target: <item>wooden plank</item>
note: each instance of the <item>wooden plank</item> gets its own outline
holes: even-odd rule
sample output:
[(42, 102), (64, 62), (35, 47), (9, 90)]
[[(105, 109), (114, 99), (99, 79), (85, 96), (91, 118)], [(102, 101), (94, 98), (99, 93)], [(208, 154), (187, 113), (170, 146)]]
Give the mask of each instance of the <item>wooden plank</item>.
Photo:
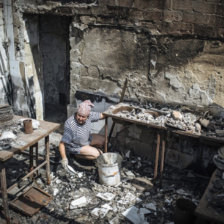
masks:
[(157, 177), (158, 167), (159, 160), (159, 156), (160, 142), (160, 134), (158, 131), (157, 136), (157, 141), (156, 150), (155, 157), (154, 172), (154, 179), (158, 178)]
[(4, 215), (6, 219), (7, 224), (11, 223), (10, 222), (10, 215), (8, 205), (8, 199), (7, 190), (6, 173), (5, 164), (3, 163), (1, 163), (1, 167), (0, 169), (1, 169), (0, 173), (1, 177), (0, 180), (1, 178), (1, 187), (2, 199), (2, 203), (4, 210)]
[(1, 151), (0, 152), (0, 161), (5, 161), (12, 157), (13, 156), (13, 152), (8, 151), (4, 150), (3, 150)]
[(199, 217), (204, 218), (213, 222), (224, 223), (224, 212), (222, 213), (218, 213), (214, 208), (209, 206), (208, 203), (207, 198), (210, 193), (210, 189), (214, 188), (213, 187), (213, 182), (214, 182), (216, 178), (216, 174), (217, 170), (212, 174), (212, 177), (211, 177), (208, 185), (197, 207), (195, 211), (195, 214)]
[(47, 179), (47, 183), (49, 186), (51, 181), (50, 178), (50, 160), (49, 162), (50, 156), (50, 151), (49, 140), (49, 136), (46, 136), (45, 138), (45, 142), (46, 158), (47, 163), (46, 166), (46, 173)]

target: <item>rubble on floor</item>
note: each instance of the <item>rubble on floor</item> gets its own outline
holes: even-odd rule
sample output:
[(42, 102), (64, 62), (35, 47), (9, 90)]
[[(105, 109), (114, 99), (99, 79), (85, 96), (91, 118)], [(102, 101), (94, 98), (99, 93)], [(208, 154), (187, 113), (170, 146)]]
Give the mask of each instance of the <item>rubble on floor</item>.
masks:
[[(58, 224), (65, 223), (108, 223), (112, 224), (123, 223), (162, 223), (168, 224), (173, 223), (173, 214), (176, 201), (179, 198), (186, 198), (191, 200), (197, 205), (209, 181), (209, 177), (203, 177), (194, 173), (190, 170), (180, 170), (166, 166), (164, 172), (162, 180), (159, 177), (155, 183), (152, 179), (153, 175), (153, 165), (146, 159), (138, 157), (123, 158), (121, 173), (121, 183), (116, 186), (106, 186), (99, 183), (99, 178), (97, 168), (88, 170), (85, 170), (79, 167), (71, 160), (69, 164), (74, 170), (74, 172), (65, 171), (60, 164), (60, 158), (57, 147), (58, 142), (51, 146), (51, 185), (46, 186), (45, 169), (38, 173), (39, 177), (33, 183), (53, 196), (53, 198), (47, 206), (42, 208), (39, 212), (31, 217), (25, 216), (13, 210), (10, 210), (11, 216), (18, 223), (29, 224), (33, 223), (37, 224), (50, 223)], [(9, 161), (7, 168), (10, 180), (7, 181), (9, 185), (25, 172), (24, 166), (28, 164), (28, 162), (23, 155), (17, 155), (13, 161)], [(53, 134), (54, 141), (60, 141), (59, 134)], [(50, 139), (53, 139), (51, 134)]]

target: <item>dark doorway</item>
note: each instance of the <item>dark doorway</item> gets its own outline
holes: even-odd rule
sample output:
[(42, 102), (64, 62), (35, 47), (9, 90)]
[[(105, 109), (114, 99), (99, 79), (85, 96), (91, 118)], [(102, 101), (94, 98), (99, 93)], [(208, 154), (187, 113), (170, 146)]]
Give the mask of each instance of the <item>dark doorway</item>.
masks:
[(39, 37), (40, 49), (42, 57), (43, 80), (44, 96), (44, 119), (49, 121), (58, 122), (64, 122), (67, 117), (67, 106), (69, 103), (69, 93), (70, 73), (69, 54), (70, 50), (69, 39), (69, 27), (70, 19), (71, 18), (67, 17), (48, 15), (39, 15)]

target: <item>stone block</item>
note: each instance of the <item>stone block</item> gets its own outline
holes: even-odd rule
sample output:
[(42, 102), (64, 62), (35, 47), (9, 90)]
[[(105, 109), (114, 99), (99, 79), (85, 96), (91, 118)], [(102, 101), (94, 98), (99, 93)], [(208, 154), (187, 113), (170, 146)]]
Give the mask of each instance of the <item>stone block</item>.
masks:
[(205, 21), (205, 18), (203, 14), (196, 12), (195, 13), (191, 12), (184, 11), (183, 14), (183, 22), (188, 23), (194, 23), (203, 24), (205, 23), (204, 19)]
[(116, 23), (115, 19), (110, 17), (103, 17), (97, 16), (96, 21), (97, 24), (112, 24)]
[(219, 28), (217, 33), (217, 37), (219, 37), (224, 38), (224, 28)]
[(194, 1), (190, 0), (173, 0), (172, 5), (172, 9), (176, 10), (191, 11), (192, 11), (192, 2)]
[(130, 7), (130, 9), (133, 5), (133, 1), (135, 0), (119, 0), (119, 3), (118, 3), (120, 7)]
[(141, 20), (145, 19), (144, 18), (143, 13), (145, 13), (141, 10), (135, 9), (131, 9), (129, 12), (129, 16), (134, 19)]
[(81, 16), (80, 18), (81, 22), (87, 25), (90, 24), (94, 24), (96, 20), (96, 18), (95, 17), (87, 16)]
[(88, 68), (88, 75), (91, 77), (95, 78), (99, 78), (100, 76), (100, 72), (97, 66), (91, 66), (89, 67)]
[(199, 12), (205, 14), (215, 14), (216, 12), (216, 8), (217, 4), (212, 3), (208, 3), (199, 1), (192, 1), (192, 8), (194, 12)]
[(164, 21), (167, 22), (175, 22), (173, 21), (177, 22), (182, 21), (183, 13), (179, 11), (175, 11), (165, 10), (163, 11)]
[(151, 11), (143, 12), (143, 19), (146, 20), (151, 21), (156, 21), (154, 22), (159, 21), (162, 19), (162, 11), (156, 10), (158, 11)]
[(117, 2), (119, 1), (115, 0), (108, 0), (106, 1), (101, 1), (102, 5), (113, 6), (118, 6), (118, 3)]
[(216, 28), (212, 26), (208, 26), (203, 24), (194, 24), (194, 34), (197, 35), (205, 37), (216, 37), (217, 35), (217, 29), (214, 29)]
[(216, 9), (215, 15), (216, 14), (218, 16), (224, 16), (224, 5), (215, 5), (217, 6)]
[[(224, 16), (214, 16), (214, 22), (215, 20), (214, 24), (215, 22), (214, 26), (219, 27), (223, 27), (224, 25)], [(213, 25), (211, 24), (209, 23), (209, 25)]]
[(134, 7), (138, 9), (145, 10), (145, 11), (155, 9), (164, 9), (164, 0), (134, 0)]
[(178, 22), (166, 23), (168, 22), (163, 22), (162, 25), (161, 31), (162, 29), (164, 33), (170, 34), (174, 35), (174, 34), (178, 35), (183, 34), (193, 34), (194, 30), (194, 28), (193, 24), (189, 23)]
[(86, 77), (82, 77), (80, 81), (81, 89), (86, 90), (96, 91), (100, 91), (104, 93), (106, 93), (110, 95), (113, 95), (119, 92), (120, 91), (120, 87), (119, 89), (116, 84), (110, 81), (104, 80), (95, 79), (91, 77), (85, 76)]

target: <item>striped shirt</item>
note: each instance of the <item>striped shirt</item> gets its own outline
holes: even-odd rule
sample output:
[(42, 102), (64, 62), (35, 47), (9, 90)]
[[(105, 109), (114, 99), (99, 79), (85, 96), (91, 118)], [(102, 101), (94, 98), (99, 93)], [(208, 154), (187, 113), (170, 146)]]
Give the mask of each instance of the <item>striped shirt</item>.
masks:
[(65, 143), (68, 150), (72, 150), (72, 151), (77, 148), (79, 148), (86, 145), (89, 145), (91, 141), (90, 137), (91, 125), (92, 122), (97, 122), (100, 118), (100, 113), (98, 112), (90, 112), (90, 114), (85, 123), (83, 124), (79, 124), (75, 118), (74, 115), (68, 118), (65, 123), (64, 128), (64, 133), (61, 141)]

